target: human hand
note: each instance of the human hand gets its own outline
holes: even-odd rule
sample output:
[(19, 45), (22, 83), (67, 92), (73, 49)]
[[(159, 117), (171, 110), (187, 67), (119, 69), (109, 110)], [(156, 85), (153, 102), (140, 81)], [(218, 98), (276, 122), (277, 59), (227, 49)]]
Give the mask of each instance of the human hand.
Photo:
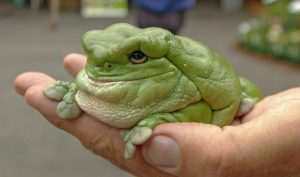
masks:
[[(212, 176), (221, 177), (225, 176), (238, 177), (242, 176), (257, 177), (271, 176), (274, 177), (291, 176), (295, 177), (300, 174), (300, 88), (289, 90), (266, 98), (256, 105), (252, 111), (241, 119), (237, 119), (232, 125), (221, 128), (213, 125), (196, 123), (182, 123), (164, 124), (155, 128), (151, 139), (144, 145), (139, 148), (135, 156), (132, 160), (123, 160), (124, 144), (119, 136), (120, 130), (109, 126), (100, 122), (87, 114), (83, 114), (80, 118), (73, 120), (63, 120), (56, 116), (56, 103), (44, 97), (43, 92), (44, 86), (55, 81), (54, 79), (42, 73), (35, 73), (31, 72), (22, 74), (15, 79), (15, 88), (18, 93), (24, 96), (27, 103), (40, 112), (52, 124), (78, 138), (85, 148), (107, 159), (117, 166), (137, 176), (152, 177), (176, 176), (193, 177), (203, 177)], [(74, 76), (84, 66), (86, 59), (83, 55), (71, 54), (64, 59), (65, 68)]]

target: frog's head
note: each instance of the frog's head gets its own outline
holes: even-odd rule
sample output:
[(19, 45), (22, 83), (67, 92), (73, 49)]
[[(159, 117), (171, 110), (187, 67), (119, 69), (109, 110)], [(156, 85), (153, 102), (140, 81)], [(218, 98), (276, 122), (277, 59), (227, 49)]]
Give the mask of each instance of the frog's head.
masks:
[(82, 44), (88, 56), (87, 64), (85, 69), (87, 74), (91, 79), (104, 82), (117, 81), (128, 81), (139, 80), (169, 73), (175, 74), (178, 70), (166, 57), (169, 50), (169, 43), (173, 37), (174, 38), (173, 34), (163, 29), (155, 28), (140, 29), (128, 24), (115, 24), (103, 30), (97, 30), (86, 32), (82, 38)]
[(165, 30), (158, 28), (154, 28), (140, 29), (127, 24), (117, 24), (109, 27), (104, 30), (98, 30), (86, 32), (82, 38), (82, 44), (88, 56), (86, 67), (77, 76), (76, 83), (79, 90), (76, 99), (83, 110), (105, 122), (114, 126), (126, 128), (133, 126), (140, 120), (151, 114), (162, 112), (172, 112), (200, 99), (200, 95), (197, 91), (196, 86), (187, 79), (173, 62), (169, 58), (180, 55), (182, 50), (173, 50), (173, 47), (180, 43), (175, 35)]

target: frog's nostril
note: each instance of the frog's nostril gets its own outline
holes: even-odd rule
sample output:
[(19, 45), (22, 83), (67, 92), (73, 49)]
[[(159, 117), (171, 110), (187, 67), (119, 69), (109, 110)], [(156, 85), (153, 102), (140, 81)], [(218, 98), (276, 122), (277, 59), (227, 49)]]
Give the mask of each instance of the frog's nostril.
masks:
[(103, 69), (110, 70), (111, 70), (113, 66), (111, 63), (108, 63), (106, 62), (103, 67), (105, 68)]

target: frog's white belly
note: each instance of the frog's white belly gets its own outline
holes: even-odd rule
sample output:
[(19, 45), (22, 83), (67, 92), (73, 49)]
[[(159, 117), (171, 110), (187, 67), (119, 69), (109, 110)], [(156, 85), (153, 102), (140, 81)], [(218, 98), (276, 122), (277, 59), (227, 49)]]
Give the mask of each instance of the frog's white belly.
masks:
[(134, 108), (128, 105), (122, 104), (116, 104), (109, 102), (104, 101), (95, 96), (83, 91), (78, 91), (76, 95), (76, 100), (77, 102), (81, 108), (83, 110), (90, 115), (94, 116), (95, 117), (101, 121), (115, 127), (122, 128), (129, 128), (133, 126), (140, 120), (147, 115), (145, 109), (142, 109)]

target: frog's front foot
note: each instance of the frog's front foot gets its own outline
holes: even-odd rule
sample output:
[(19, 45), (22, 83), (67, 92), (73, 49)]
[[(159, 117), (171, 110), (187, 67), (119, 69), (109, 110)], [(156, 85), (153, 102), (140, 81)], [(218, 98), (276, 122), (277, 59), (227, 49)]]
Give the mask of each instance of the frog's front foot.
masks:
[(54, 100), (59, 102), (56, 109), (58, 116), (64, 119), (70, 119), (78, 117), (81, 113), (82, 111), (75, 99), (75, 96), (77, 92), (76, 84), (67, 82), (59, 81), (54, 82), (56, 83), (51, 84), (44, 89), (44, 95), (50, 99)]
[(125, 149), (124, 158), (127, 159), (131, 159), (134, 155), (136, 148), (137, 145), (141, 145), (145, 143), (151, 136), (153, 132), (152, 129), (156, 126), (160, 124), (168, 123), (173, 122), (178, 122), (177, 118), (171, 114), (169, 113), (159, 113), (152, 115), (142, 120), (134, 127), (128, 131), (123, 134), (123, 139), (126, 144)]
[(131, 159), (135, 152), (137, 144), (138, 145), (144, 144), (151, 136), (152, 134), (152, 129), (148, 127), (144, 126), (136, 126), (127, 132), (123, 138), (124, 138), (124, 142), (126, 143), (124, 157), (126, 159)]
[(255, 106), (256, 102), (254, 99), (248, 98), (243, 98), (241, 101), (239, 110), (236, 116), (238, 116), (239, 117), (244, 115), (251, 111), (254, 106)]

